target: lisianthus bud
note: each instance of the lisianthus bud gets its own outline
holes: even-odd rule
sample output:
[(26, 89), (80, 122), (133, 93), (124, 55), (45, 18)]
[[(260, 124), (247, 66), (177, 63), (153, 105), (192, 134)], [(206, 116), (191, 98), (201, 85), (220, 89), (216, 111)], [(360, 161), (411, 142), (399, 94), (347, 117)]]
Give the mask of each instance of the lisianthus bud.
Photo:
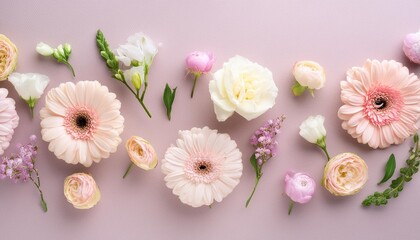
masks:
[(300, 127), (300, 131), (299, 133), (303, 138), (309, 142), (319, 145), (321, 147), (325, 147), (325, 144), (326, 130), (324, 126), (325, 117), (321, 115), (316, 115), (318, 116), (312, 116), (308, 117), (305, 121), (301, 123)]
[(14, 43), (11, 42), (9, 38), (8, 38), (4, 35), (0, 34), (0, 81), (5, 80), (6, 80), (11, 73), (15, 70), (17, 64), (18, 52), (18, 51)]
[(194, 51), (189, 54), (186, 59), (187, 70), (195, 74), (199, 74), (208, 73), (211, 69), (215, 60), (212, 53), (206, 52)]
[(141, 168), (145, 170), (150, 170), (155, 168), (158, 162), (157, 154), (156, 153), (153, 147), (149, 142), (142, 138), (137, 136), (132, 136), (126, 143), (126, 149), (131, 160), (134, 164)]
[(301, 95), (307, 88), (313, 95), (313, 90), (322, 88), (325, 84), (326, 80), (325, 70), (321, 65), (316, 62), (312, 61), (300, 61), (296, 62), (293, 68), (293, 74), (295, 78), (297, 83), (293, 86), (292, 91), (297, 96)]
[(420, 64), (420, 31), (417, 31), (419, 32), (407, 34), (405, 37), (403, 44), (403, 50), (405, 54), (411, 61), (415, 63)]
[(363, 187), (367, 181), (368, 177), (368, 167), (363, 159), (355, 154), (351, 153), (342, 153), (330, 159), (326, 165), (324, 169), (324, 175), (322, 181), (323, 186), (332, 194), (338, 196), (345, 196), (352, 195), (360, 191)]
[(54, 49), (50, 46), (49, 45), (42, 42), (38, 43), (36, 47), (36, 51), (40, 54), (44, 56), (50, 56), (54, 53)]
[(76, 209), (88, 209), (93, 207), (100, 200), (101, 196), (99, 189), (95, 181), (91, 175), (83, 173), (76, 173), (67, 177), (64, 182), (64, 194), (70, 204), (71, 203)]

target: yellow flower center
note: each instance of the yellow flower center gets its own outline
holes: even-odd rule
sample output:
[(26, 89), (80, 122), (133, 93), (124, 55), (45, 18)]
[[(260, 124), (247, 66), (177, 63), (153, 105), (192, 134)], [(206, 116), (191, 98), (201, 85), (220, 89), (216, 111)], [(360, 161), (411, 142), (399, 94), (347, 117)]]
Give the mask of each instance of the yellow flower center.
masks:
[(256, 94), (256, 88), (254, 82), (256, 79), (248, 74), (244, 73), (240, 76), (239, 80), (234, 83), (233, 88), (233, 93), (235, 97), (239, 100), (252, 100), (255, 98)]

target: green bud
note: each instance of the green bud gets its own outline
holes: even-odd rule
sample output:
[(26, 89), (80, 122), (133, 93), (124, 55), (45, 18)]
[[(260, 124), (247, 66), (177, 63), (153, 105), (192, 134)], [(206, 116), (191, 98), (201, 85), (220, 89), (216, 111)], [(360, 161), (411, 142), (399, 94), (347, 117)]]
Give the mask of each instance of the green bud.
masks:
[(60, 44), (57, 48), (58, 53), (59, 53), (64, 59), (65, 55), (64, 49), (62, 44)]
[(140, 64), (140, 62), (136, 60), (132, 60), (131, 62), (131, 66), (136, 67), (138, 67)]
[(63, 47), (64, 49), (64, 51), (67, 56), (70, 55), (70, 54), (72, 50), (71, 45), (67, 43), (65, 43)]
[(104, 51), (101, 51), (100, 53), (103, 58), (108, 59), (109, 58), (108, 54)]
[(140, 74), (137, 72), (136, 72), (132, 75), (131, 79), (132, 83), (136, 90), (139, 90), (141, 86), (142, 83)]
[(122, 76), (121, 75), (117, 73), (117, 74), (114, 75), (114, 77), (118, 80), (122, 81)]
[(57, 58), (57, 60), (62, 58), (60, 54), (57, 49), (54, 49), (53, 55), (56, 60)]

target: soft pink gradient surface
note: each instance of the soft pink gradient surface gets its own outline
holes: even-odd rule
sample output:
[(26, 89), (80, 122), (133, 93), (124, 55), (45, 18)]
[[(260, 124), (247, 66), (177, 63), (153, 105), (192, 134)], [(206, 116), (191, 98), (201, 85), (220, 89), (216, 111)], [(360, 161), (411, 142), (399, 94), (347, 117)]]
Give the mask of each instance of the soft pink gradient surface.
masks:
[[(263, 239), (419, 239), (418, 226), (420, 210), (420, 176), (416, 176), (405, 188), (398, 199), (391, 200), (387, 207), (363, 209), (360, 203), (369, 193), (386, 188), (375, 184), (381, 179), (388, 156), (395, 152), (398, 168), (404, 165), (412, 140), (380, 151), (359, 144), (342, 129), (336, 112), (341, 105), (339, 81), (344, 79), (348, 68), (362, 65), (366, 58), (379, 59), (394, 59), (404, 63), (413, 72), (419, 74), (420, 68), (406, 60), (401, 48), (405, 34), (418, 31), (420, 2), (416, 0), (398, 1), (353, 1), (344, 3), (331, 0), (319, 1), (222, 0), (134, 1), (5, 1), (0, 3), (0, 32), (6, 35), (17, 45), (19, 52), (18, 72), (36, 72), (47, 75), (52, 79), (47, 91), (65, 81), (98, 80), (116, 94), (122, 103), (122, 113), (126, 120), (122, 138), (124, 142), (133, 135), (138, 135), (152, 142), (161, 160), (167, 148), (176, 140), (178, 130), (207, 126), (229, 134), (236, 141), (243, 154), (244, 170), (240, 184), (223, 202), (196, 209), (182, 204), (165, 185), (159, 164), (156, 170), (146, 172), (136, 167), (124, 181), (122, 176), (130, 161), (122, 143), (114, 154), (89, 168), (68, 165), (48, 151), (46, 142), (39, 141), (39, 160), (37, 164), (41, 175), (42, 187), (50, 210), (44, 214), (39, 204), (39, 195), (31, 183), (14, 185), (11, 181), (0, 181), (0, 239)], [(224, 123), (217, 123), (207, 86), (212, 75), (202, 76), (197, 84), (194, 99), (190, 99), (192, 78), (186, 79), (185, 56), (193, 50), (212, 51), (216, 57), (214, 72), (230, 57), (240, 54), (270, 69), (273, 73), (279, 92), (274, 108), (255, 120), (248, 122), (236, 114)], [(287, 170), (307, 172), (319, 183), (326, 161), (322, 151), (304, 140), (298, 135), (300, 123), (310, 115), (321, 114), (326, 117), (327, 145), (331, 155), (347, 151), (356, 153), (366, 160), (369, 167), (369, 180), (362, 192), (350, 197), (335, 197), (319, 186), (311, 202), (305, 205), (296, 205), (291, 216), (287, 215), (289, 199), (283, 192), (283, 179)], [(129, 35), (142, 31), (158, 42), (162, 44), (149, 73), (149, 90), (145, 98), (154, 118), (149, 119), (136, 100), (122, 84), (112, 79), (99, 54), (95, 42), (96, 29), (102, 29), (112, 48), (124, 43)], [(265, 165), (262, 179), (249, 207), (243, 207), (254, 185), (254, 173), (248, 159), (253, 150), (248, 141), (253, 131), (267, 120), (282, 114), (288, 116), (278, 137), (280, 154)], [(63, 196), (63, 184), (65, 177), (76, 172), (92, 173), (100, 188), (103, 198), (94, 208), (86, 211), (74, 209)], [(315, 60), (327, 70), (327, 85), (315, 93), (315, 99), (306, 93), (297, 99), (291, 92), (293, 64), (299, 60)], [(35, 133), (40, 138), (39, 110), (44, 104), (44, 98), (37, 104), (35, 118), (31, 120), (27, 105), (17, 94), (9, 82), (3, 81), (0, 86), (10, 90), (10, 96), (16, 100), (21, 122), (6, 153), (10, 154), (18, 142), (26, 142), (29, 135)], [(36, 53), (35, 46), (40, 40), (54, 46), (68, 41), (74, 48), (70, 59), (76, 71), (75, 80), (66, 66)], [(162, 98), (165, 83), (179, 87), (173, 107), (172, 122), (167, 120)]]

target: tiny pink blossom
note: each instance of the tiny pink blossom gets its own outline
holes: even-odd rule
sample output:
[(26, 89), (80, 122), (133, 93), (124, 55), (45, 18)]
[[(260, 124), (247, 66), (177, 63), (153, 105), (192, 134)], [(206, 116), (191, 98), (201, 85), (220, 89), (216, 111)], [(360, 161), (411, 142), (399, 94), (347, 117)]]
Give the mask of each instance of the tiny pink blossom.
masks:
[(199, 74), (208, 73), (211, 69), (215, 60), (215, 59), (212, 53), (208, 52), (194, 51), (189, 54), (186, 59), (187, 70), (195, 74)]
[(419, 32), (407, 34), (403, 42), (403, 50), (405, 54), (411, 61), (415, 63), (420, 64), (420, 31), (417, 31)]
[(314, 180), (309, 176), (303, 173), (296, 173), (289, 171), (286, 173), (285, 180), (285, 193), (290, 197), (293, 202), (297, 202), (303, 204), (309, 202), (312, 198), (313, 194), (315, 193), (315, 189), (316, 185)]

